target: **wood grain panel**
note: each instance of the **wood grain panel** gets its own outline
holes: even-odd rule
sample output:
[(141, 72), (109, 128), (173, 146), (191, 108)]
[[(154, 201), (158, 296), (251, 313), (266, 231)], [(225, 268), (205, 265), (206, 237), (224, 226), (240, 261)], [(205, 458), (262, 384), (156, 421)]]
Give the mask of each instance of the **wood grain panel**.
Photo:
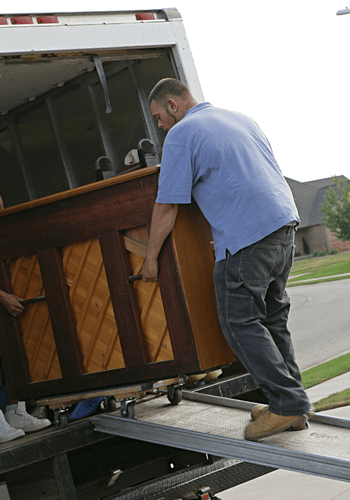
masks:
[[(146, 283), (141, 280), (135, 281), (132, 284), (141, 320), (142, 329), (146, 345), (147, 354), (149, 362), (156, 362), (170, 360), (174, 358), (169, 332), (163, 304), (158, 282), (150, 283)], [(144, 257), (141, 246), (141, 256), (132, 252), (128, 252), (129, 265), (133, 275), (141, 274)]]
[(213, 273), (215, 262), (213, 251), (210, 243), (212, 238), (210, 227), (194, 200), (193, 199), (191, 205), (179, 206), (177, 220), (172, 235), (176, 257), (180, 273), (182, 285), (186, 299), (188, 313), (192, 325), (195, 348), (199, 358), (201, 371), (233, 362), (235, 358), (233, 353), (223, 335), (217, 313), (215, 291), (213, 279)]
[[(24, 312), (19, 319), (23, 336), (23, 344), (26, 356), (28, 361), (31, 381), (34, 382), (59, 378), (62, 376), (57, 351), (47, 304), (44, 302), (29, 304)], [(21, 298), (27, 299), (45, 295), (38, 258), (36, 254), (32, 254), (13, 259), (9, 263), (9, 268), (11, 276), (11, 285), (14, 293)]]
[(100, 236), (100, 243), (106, 271), (112, 302), (126, 366), (137, 366), (147, 363), (147, 358), (143, 333), (139, 313), (131, 284), (128, 280), (130, 272), (126, 250), (122, 233), (116, 232)]
[(84, 373), (82, 359), (77, 337), (76, 328), (67, 290), (66, 280), (64, 274), (62, 262), (58, 249), (54, 248), (49, 248), (37, 252), (43, 281), (46, 292), (46, 297), (56, 344), (57, 351), (63, 376), (72, 376)]
[[(63, 248), (63, 255), (65, 276), (72, 284), (69, 296), (75, 319), (78, 337), (83, 359), (85, 371), (89, 373), (109, 369), (123, 368), (125, 364), (120, 342), (113, 309), (110, 298), (110, 294), (99, 242), (96, 237), (85, 242), (79, 242)], [(69, 252), (70, 258), (65, 261), (65, 257)]]
[(153, 174), (148, 177), (134, 178), (122, 184), (108, 184), (101, 180), (101, 189), (88, 191), (77, 188), (68, 193), (67, 197), (59, 196), (48, 197), (46, 205), (38, 205), (34, 202), (29, 202), (27, 211), (22, 211), (19, 207), (18, 212), (4, 210), (6, 217), (0, 211), (0, 255), (2, 260), (36, 252), (41, 249), (64, 246), (76, 241), (81, 241), (117, 230), (124, 230), (146, 224), (149, 220), (157, 190), (157, 171), (151, 168)]

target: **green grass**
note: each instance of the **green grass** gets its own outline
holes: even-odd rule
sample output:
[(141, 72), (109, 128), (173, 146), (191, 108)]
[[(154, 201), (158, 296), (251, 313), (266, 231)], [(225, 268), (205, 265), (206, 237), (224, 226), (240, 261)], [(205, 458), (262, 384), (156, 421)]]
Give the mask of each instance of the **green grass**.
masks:
[(339, 357), (326, 362), (305, 371), (301, 373), (304, 388), (307, 389), (314, 386), (319, 384), (344, 373), (348, 372), (350, 369), (350, 353), (348, 353)]
[(330, 265), (316, 269), (307, 273), (307, 276), (303, 276), (299, 278), (294, 279), (309, 279), (335, 275), (339, 274), (350, 273), (350, 257), (347, 261), (343, 262), (331, 263)]
[(333, 394), (313, 404), (316, 412), (324, 411), (350, 405), (350, 389), (347, 389), (341, 392)]
[[(348, 353), (305, 371), (301, 373), (304, 388), (307, 389), (347, 372), (350, 370), (350, 353)], [(338, 407), (350, 405), (350, 389), (345, 390), (331, 395), (313, 404), (314, 407), (317, 412), (336, 408)]]
[[(350, 273), (350, 252), (322, 257), (308, 258), (294, 262), (288, 283), (292, 285), (296, 281), (305, 281), (316, 278), (323, 278), (328, 281), (330, 277), (341, 274)], [(337, 280), (342, 278), (333, 278)]]
[(295, 274), (299, 274), (303, 272), (308, 272), (312, 271), (316, 269), (327, 267), (331, 265), (343, 262), (350, 261), (350, 252), (346, 252), (338, 254), (321, 257), (311, 257), (300, 260), (295, 261), (293, 265), (291, 275)]

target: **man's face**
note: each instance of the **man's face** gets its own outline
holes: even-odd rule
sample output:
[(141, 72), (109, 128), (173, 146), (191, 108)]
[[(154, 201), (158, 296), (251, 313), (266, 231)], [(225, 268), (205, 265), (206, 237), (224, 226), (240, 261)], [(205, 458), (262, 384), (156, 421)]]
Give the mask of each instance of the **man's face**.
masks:
[(177, 122), (177, 118), (171, 111), (172, 109), (170, 104), (165, 108), (159, 104), (154, 101), (152, 101), (150, 106), (151, 112), (153, 116), (158, 122), (158, 127), (168, 132)]

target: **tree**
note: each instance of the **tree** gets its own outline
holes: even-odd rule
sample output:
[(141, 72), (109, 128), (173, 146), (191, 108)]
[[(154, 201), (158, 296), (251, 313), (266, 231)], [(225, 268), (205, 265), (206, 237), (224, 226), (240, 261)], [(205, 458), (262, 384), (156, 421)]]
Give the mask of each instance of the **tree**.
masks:
[(350, 241), (350, 182), (347, 180), (341, 183), (340, 179), (333, 177), (336, 187), (330, 187), (325, 194), (325, 203), (322, 204), (322, 211), (324, 215), (323, 220), (324, 225), (342, 241)]

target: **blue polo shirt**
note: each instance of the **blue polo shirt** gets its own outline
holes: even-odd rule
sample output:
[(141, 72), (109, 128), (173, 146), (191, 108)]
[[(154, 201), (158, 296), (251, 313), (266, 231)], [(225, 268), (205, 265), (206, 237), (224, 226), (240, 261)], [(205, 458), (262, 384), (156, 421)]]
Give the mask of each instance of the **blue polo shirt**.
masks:
[(217, 108), (205, 101), (190, 109), (182, 120), (170, 129), (166, 137), (163, 149), (157, 199), (157, 203), (182, 204), (191, 203), (192, 195), (211, 226), (217, 261), (226, 258), (226, 249), (233, 255), (239, 250), (256, 242), (283, 226), (294, 220), (301, 222), (290, 190), (275, 159), (268, 140), (253, 120), (239, 113)]

